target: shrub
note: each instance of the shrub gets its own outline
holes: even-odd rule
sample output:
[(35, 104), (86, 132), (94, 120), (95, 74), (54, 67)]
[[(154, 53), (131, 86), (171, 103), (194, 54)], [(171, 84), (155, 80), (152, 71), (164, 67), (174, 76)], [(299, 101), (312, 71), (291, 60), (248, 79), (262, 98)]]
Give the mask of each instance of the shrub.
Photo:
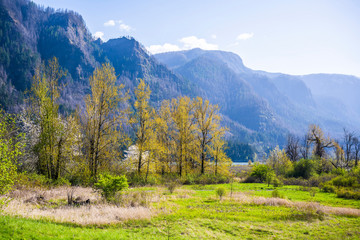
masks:
[(53, 182), (51, 183), (55, 186), (71, 186), (71, 183), (66, 179), (61, 177), (59, 178)]
[(264, 182), (266, 179), (269, 173), (270, 172), (272, 171), (267, 165), (263, 164), (255, 163), (253, 167), (252, 172), (251, 171), (250, 176), (258, 178), (260, 182)]
[(122, 190), (128, 188), (127, 178), (124, 175), (120, 176), (115, 176), (108, 174), (99, 174), (97, 182), (94, 185), (95, 189), (97, 189), (105, 200), (109, 201), (113, 200), (116, 193), (117, 192)]
[(22, 173), (18, 173), (15, 182), (16, 188), (25, 188), (27, 189), (39, 187), (37, 188), (45, 188), (49, 187), (50, 183), (51, 183), (50, 179), (49, 179), (43, 175), (41, 175), (33, 173), (29, 174), (29, 173), (24, 172)]
[(324, 182), (326, 183), (321, 183), (319, 186), (320, 190), (323, 192), (331, 193), (335, 193), (335, 187), (328, 182)]
[(293, 185), (304, 186), (308, 186), (308, 180), (306, 180), (302, 178), (286, 178), (282, 180), (285, 185)]
[(292, 175), (297, 178), (300, 177), (304, 178), (305, 179), (309, 179), (315, 172), (315, 165), (313, 161), (314, 160), (306, 159), (302, 159), (297, 162), (294, 163), (294, 168), (293, 173)]
[(259, 183), (261, 182), (260, 179), (256, 178), (258, 177), (253, 176), (249, 176), (243, 180), (243, 183)]
[(343, 189), (340, 189), (336, 191), (337, 197), (342, 198), (349, 199), (353, 199), (360, 200), (360, 192), (358, 191), (347, 190)]
[(311, 197), (315, 197), (316, 192), (316, 188), (314, 188), (310, 187), (309, 190), (309, 192)]
[(175, 190), (177, 186), (177, 183), (174, 181), (170, 182), (168, 185), (167, 183), (167, 187), (170, 193), (172, 194)]
[(216, 194), (219, 196), (220, 200), (221, 200), (223, 196), (224, 196), (226, 192), (225, 188), (221, 187), (220, 187), (216, 189)]
[(188, 175), (182, 176), (180, 180), (181, 180), (182, 184), (186, 185), (190, 185), (195, 184), (195, 179), (194, 175), (190, 174), (186, 174)]
[(283, 182), (282, 184), (281, 180), (276, 177), (274, 177), (272, 181), (272, 183), (275, 189), (276, 188), (282, 186)]
[(332, 180), (332, 184), (335, 186), (340, 187), (352, 187), (357, 182), (355, 177), (347, 177), (343, 176), (339, 176), (337, 177)]
[(284, 196), (276, 189), (272, 191), (272, 197), (275, 198), (284, 198)]

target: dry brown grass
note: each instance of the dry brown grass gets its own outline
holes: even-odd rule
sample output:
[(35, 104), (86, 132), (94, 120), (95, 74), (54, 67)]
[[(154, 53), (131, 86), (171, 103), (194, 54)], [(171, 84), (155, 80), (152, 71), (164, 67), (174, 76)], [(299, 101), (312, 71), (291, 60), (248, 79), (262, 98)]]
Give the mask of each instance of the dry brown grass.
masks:
[(35, 219), (48, 219), (56, 222), (65, 223), (73, 223), (81, 225), (97, 225), (117, 223), (117, 222), (126, 220), (145, 219), (150, 219), (152, 215), (150, 208), (140, 207), (131, 207), (127, 208), (121, 207), (117, 207), (113, 205), (107, 205), (103, 204), (99, 205), (82, 206), (78, 207), (65, 206), (53, 209), (51, 208), (39, 208), (31, 204), (24, 203), (20, 200), (14, 199), (4, 209), (5, 214), (18, 216)]
[[(117, 206), (109, 204), (105, 204), (100, 195), (89, 188), (76, 187), (74, 188), (64, 187), (54, 188), (55, 189), (43, 190), (38, 189), (34, 190), (16, 190), (10, 193), (9, 196), (12, 200), (8, 205), (3, 208), (3, 213), (9, 215), (18, 216), (35, 219), (48, 219), (56, 222), (65, 223), (73, 223), (81, 225), (97, 225), (117, 223), (118, 222), (127, 220), (146, 219), (150, 219), (153, 214), (147, 203), (146, 205), (136, 204), (125, 206)], [(67, 206), (67, 195), (69, 191), (74, 191), (74, 198), (90, 199), (92, 205), (82, 206)], [(40, 195), (44, 200), (38, 201)], [(145, 201), (152, 201), (154, 198), (150, 198)]]
[(244, 204), (264, 205), (269, 206), (280, 206), (291, 207), (296, 209), (300, 211), (310, 212), (314, 212), (322, 214), (331, 214), (347, 216), (351, 216), (360, 217), (360, 209), (347, 208), (343, 207), (339, 207), (323, 206), (318, 203), (314, 202), (294, 202), (287, 199), (275, 198), (255, 197), (245, 193), (238, 192), (233, 194), (232, 198), (226, 198), (229, 200), (240, 202)]

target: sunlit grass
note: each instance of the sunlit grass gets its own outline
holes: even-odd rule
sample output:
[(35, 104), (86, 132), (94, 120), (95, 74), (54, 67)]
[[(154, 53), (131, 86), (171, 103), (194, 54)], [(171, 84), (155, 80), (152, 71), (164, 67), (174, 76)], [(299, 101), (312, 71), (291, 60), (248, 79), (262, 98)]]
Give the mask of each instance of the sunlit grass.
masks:
[[(360, 217), (348, 214), (359, 211), (359, 203), (355, 200), (338, 199), (334, 194), (330, 194), (317, 192), (312, 198), (308, 191), (302, 191), (298, 186), (285, 186), (277, 189), (285, 196), (285, 199), (275, 199), (269, 198), (273, 189), (265, 184), (246, 184), (234, 183), (232, 197), (230, 184), (198, 186), (184, 186), (177, 188), (172, 195), (166, 188), (149, 187), (129, 189), (129, 193), (139, 191), (149, 192), (158, 197), (157, 201), (151, 202), (150, 207), (153, 217), (140, 220), (122, 220), (114, 221), (110, 224), (99, 226), (92, 225), (84, 226), (74, 223), (53, 223), (57, 220), (44, 219), (40, 220), (33, 220), (10, 216), (0, 216), (0, 239), (143, 239), (295, 239), (360, 239)], [(215, 191), (220, 185), (226, 189), (226, 196), (220, 201)]]

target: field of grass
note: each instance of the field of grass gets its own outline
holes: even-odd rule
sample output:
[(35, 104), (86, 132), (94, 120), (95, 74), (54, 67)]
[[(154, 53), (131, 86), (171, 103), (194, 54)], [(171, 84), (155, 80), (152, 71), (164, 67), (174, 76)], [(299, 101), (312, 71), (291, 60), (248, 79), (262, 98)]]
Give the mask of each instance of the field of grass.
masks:
[[(109, 224), (84, 224), (74, 221), (44, 218), (32, 219), (25, 218), (12, 213), (7, 213), (5, 208), (3, 215), (0, 215), (0, 239), (360, 239), (360, 201), (336, 198), (335, 194), (316, 192), (314, 196), (296, 186), (285, 186), (277, 189), (285, 199), (275, 199), (271, 197), (273, 189), (264, 184), (251, 184), (236, 183), (232, 185), (228, 184), (200, 186), (202, 185), (181, 186), (171, 195), (166, 188), (154, 187), (129, 189), (129, 193), (138, 193), (145, 192), (152, 196), (146, 206), (152, 213), (151, 217), (116, 221)], [(220, 201), (216, 195), (215, 190), (220, 186), (226, 189), (226, 196)], [(41, 209), (37, 211), (51, 211), (55, 214), (58, 209), (43, 210)], [(79, 214), (84, 214), (79, 209)]]

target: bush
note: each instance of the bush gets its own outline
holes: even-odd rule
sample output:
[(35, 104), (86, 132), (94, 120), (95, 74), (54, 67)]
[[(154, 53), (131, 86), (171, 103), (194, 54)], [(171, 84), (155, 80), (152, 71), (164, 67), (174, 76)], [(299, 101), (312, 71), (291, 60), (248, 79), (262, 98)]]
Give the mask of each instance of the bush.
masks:
[(224, 196), (226, 192), (225, 188), (221, 187), (220, 187), (216, 189), (216, 194), (219, 196), (220, 200), (221, 200), (223, 196)]
[(252, 172), (251, 171), (250, 176), (258, 178), (260, 182), (264, 182), (269, 174), (270, 171), (272, 171), (267, 165), (263, 164), (255, 163), (253, 167)]
[(177, 186), (177, 183), (174, 181), (170, 182), (168, 185), (167, 183), (167, 187), (170, 193), (172, 194), (175, 190)]
[(128, 188), (127, 178), (124, 175), (120, 176), (115, 176), (108, 174), (99, 174), (97, 182), (94, 185), (95, 189), (99, 191), (104, 199), (108, 201), (110, 201), (114, 200), (115, 193), (122, 190)]
[(323, 192), (331, 193), (335, 193), (335, 187), (328, 182), (324, 183), (321, 183), (319, 186), (320, 190)]
[(275, 198), (284, 198), (283, 194), (282, 194), (276, 189), (272, 191), (272, 197)]
[(350, 199), (360, 200), (360, 192), (358, 191), (346, 190), (344, 189), (340, 189), (336, 191), (337, 197), (341, 198)]
[(294, 167), (293, 174), (292, 172), (293, 177), (297, 178), (301, 177), (305, 179), (309, 179), (315, 172), (315, 165), (313, 160), (307, 159), (302, 159), (297, 162), (294, 163)]
[(27, 189), (39, 187), (37, 188), (48, 188), (51, 182), (52, 181), (43, 175), (41, 175), (33, 173), (29, 174), (29, 173), (24, 172), (22, 173), (18, 173), (16, 178), (15, 181), (16, 188), (25, 188)]
[(243, 180), (243, 183), (259, 183), (261, 182), (260, 179), (256, 178), (258, 177), (253, 176), (249, 176)]
[(283, 181), (284, 184), (287, 185), (293, 185), (304, 186), (308, 186), (308, 180), (306, 180), (302, 178), (284, 178)]
[(272, 181), (272, 183), (275, 189), (276, 188), (282, 186), (283, 183), (280, 181), (282, 180), (280, 180), (276, 177), (274, 177)]
[(71, 186), (71, 183), (66, 179), (61, 177), (56, 180), (52, 182), (52, 185), (57, 186)]
[(337, 177), (332, 180), (332, 184), (335, 186), (340, 187), (353, 187), (357, 181), (355, 177), (347, 177), (343, 176), (339, 176)]

